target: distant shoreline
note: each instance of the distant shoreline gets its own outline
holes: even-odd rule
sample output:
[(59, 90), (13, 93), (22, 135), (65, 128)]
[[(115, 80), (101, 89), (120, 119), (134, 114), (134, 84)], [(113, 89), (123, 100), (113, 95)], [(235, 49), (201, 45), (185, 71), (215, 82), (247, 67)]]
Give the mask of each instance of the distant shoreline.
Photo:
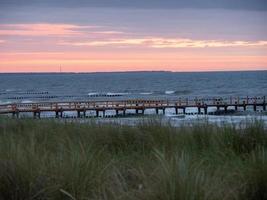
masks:
[(267, 69), (262, 69), (264, 70), (244, 70), (236, 71), (238, 70), (228, 71), (224, 71), (220, 70), (216, 71), (111, 71), (87, 72), (0, 72), (0, 75), (5, 74), (11, 74), (9, 75), (16, 74), (30, 74), (34, 75), (35, 74), (39, 75), (44, 74), (63, 74), (61, 75), (68, 74), (110, 74), (115, 73), (113, 74), (122, 73), (144, 73), (234, 73), (258, 72), (266, 72), (267, 70)]

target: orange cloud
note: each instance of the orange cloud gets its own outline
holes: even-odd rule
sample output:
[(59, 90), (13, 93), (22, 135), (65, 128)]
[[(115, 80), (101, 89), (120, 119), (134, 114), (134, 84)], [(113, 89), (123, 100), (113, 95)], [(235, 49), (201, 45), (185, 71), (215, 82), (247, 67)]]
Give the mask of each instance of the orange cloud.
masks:
[(267, 46), (267, 41), (228, 41), (206, 40), (201, 40), (168, 38), (131, 38), (127, 39), (114, 39), (97, 41), (77, 42), (64, 42), (58, 43), (62, 45), (81, 46), (93, 46), (97, 47), (98, 46), (130, 46), (134, 45), (146, 47), (157, 48), (195, 48), (218, 47), (240, 47), (263, 46)]

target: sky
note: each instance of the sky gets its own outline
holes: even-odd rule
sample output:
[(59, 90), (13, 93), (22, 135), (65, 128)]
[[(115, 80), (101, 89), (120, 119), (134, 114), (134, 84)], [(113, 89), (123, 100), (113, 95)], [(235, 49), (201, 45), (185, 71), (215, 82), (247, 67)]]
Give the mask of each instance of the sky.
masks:
[(0, 0), (0, 72), (60, 72), (97, 72), (120, 71), (226, 71), (251, 70), (267, 70), (267, 0), (136, 0), (132, 1), (120, 0)]

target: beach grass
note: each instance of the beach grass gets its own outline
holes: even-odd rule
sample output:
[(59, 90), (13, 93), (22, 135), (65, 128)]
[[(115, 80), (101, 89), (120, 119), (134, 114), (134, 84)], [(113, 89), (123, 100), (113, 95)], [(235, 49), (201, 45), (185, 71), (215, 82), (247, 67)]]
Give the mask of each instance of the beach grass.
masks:
[(222, 200), (243, 199), (254, 200), (267, 199), (267, 133), (262, 122), (258, 121), (251, 122), (242, 127), (227, 124), (218, 126), (207, 122), (188, 126), (174, 127), (167, 123), (163, 123), (159, 120), (150, 119), (135, 126), (112, 124), (100, 124), (93, 121), (86, 123), (75, 123), (51, 120), (15, 119), (1, 118), (0, 123), (0, 199), (20, 200), (25, 199), (68, 199), (73, 200), (92, 199), (97, 200), (101, 199), (158, 200)]

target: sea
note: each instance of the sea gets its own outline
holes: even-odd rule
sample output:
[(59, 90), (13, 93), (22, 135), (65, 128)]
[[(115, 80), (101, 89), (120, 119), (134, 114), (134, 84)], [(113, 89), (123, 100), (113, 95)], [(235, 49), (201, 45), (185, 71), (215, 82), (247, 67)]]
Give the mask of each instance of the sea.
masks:
[[(167, 72), (163, 71), (157, 72), (119, 72), (97, 73), (6, 73), (0, 74), (0, 104), (19, 102), (40, 102), (61, 101), (104, 100), (127, 99), (168, 99), (191, 98), (238, 97), (258, 97), (267, 96), (267, 70), (263, 71), (251, 71), (229, 72)], [(246, 119), (251, 115), (252, 112), (242, 117)], [(172, 116), (172, 111), (168, 111), (167, 115)], [(260, 117), (266, 119), (266, 113)], [(235, 116), (236, 119), (241, 116)], [(191, 121), (192, 115), (189, 119)]]

